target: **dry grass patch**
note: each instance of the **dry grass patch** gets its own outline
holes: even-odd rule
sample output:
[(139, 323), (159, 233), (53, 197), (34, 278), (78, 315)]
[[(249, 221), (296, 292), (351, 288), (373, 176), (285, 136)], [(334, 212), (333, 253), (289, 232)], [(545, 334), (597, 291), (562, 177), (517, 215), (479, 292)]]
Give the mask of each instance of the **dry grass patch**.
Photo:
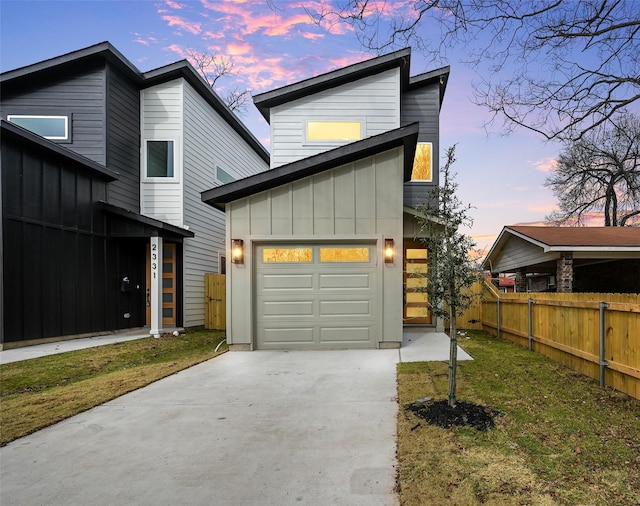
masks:
[(459, 362), (458, 398), (493, 408), (502, 414), (495, 419), (496, 428), (485, 432), (463, 427), (444, 429), (431, 426), (401, 407), (423, 397), (442, 399), (447, 395), (447, 364), (440, 362), (407, 363), (398, 366), (400, 410), (398, 425), (399, 480), (401, 501), (406, 506), (451, 504), (462, 505), (542, 505), (559, 504), (582, 505), (619, 505), (640, 504), (640, 402), (608, 389), (600, 389), (597, 383), (524, 349), (481, 333), (470, 332), (471, 339), (462, 339), (461, 345), (475, 358), (474, 362)]
[(216, 353), (215, 348), (223, 338), (222, 332), (203, 331), (189, 333), (183, 336), (158, 339), (150, 338), (97, 347), (13, 363), (0, 365), (0, 445), (4, 446), (11, 441), (53, 424), (211, 358), (226, 351), (226, 344)]

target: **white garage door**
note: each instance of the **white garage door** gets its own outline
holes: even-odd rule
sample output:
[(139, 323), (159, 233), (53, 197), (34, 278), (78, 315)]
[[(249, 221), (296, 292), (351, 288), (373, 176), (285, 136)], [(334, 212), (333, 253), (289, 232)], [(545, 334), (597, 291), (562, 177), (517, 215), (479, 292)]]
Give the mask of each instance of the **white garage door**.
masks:
[(261, 245), (256, 248), (256, 315), (257, 347), (261, 349), (298, 349), (375, 348), (376, 325), (376, 248), (374, 244), (357, 244), (349, 245), (315, 244), (311, 245)]

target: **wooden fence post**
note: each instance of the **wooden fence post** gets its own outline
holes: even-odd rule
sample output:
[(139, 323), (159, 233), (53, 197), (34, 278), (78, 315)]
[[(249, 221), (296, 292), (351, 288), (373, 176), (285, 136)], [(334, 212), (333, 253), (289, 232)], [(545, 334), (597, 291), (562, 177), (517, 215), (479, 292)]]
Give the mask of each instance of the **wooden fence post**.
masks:
[(599, 304), (599, 354), (600, 382), (600, 386), (603, 387), (605, 386), (605, 368), (609, 365), (605, 358), (605, 313), (606, 309), (609, 305), (606, 303), (601, 301)]

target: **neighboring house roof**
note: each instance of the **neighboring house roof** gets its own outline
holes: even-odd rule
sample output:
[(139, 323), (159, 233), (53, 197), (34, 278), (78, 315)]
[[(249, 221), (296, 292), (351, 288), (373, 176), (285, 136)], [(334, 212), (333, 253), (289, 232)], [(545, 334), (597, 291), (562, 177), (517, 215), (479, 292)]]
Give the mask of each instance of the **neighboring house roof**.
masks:
[(188, 81), (198, 92), (253, 149), (264, 160), (269, 164), (269, 153), (248, 129), (225, 104), (190, 64), (185, 59), (147, 72), (142, 73), (109, 42), (103, 42), (98, 44), (0, 74), (0, 87), (5, 91), (12, 88), (19, 89), (26, 82), (40, 81), (51, 77), (56, 78), (67, 69), (77, 68), (96, 61), (108, 61), (142, 89), (173, 80), (181, 77)]
[[(126, 224), (123, 228), (116, 220), (112, 220), (110, 233), (112, 236), (125, 237), (143, 237), (158, 236), (171, 239), (190, 237), (195, 237), (194, 233), (185, 228), (169, 224), (165, 222), (101, 201), (100, 204), (103, 209), (110, 214), (124, 219)], [(155, 231), (150, 234), (150, 230)]]
[(203, 201), (219, 209), (224, 210), (227, 203), (301, 179), (370, 156), (386, 151), (395, 147), (403, 146), (405, 150), (404, 182), (410, 180), (413, 161), (418, 134), (418, 122), (409, 125), (358, 141), (257, 174), (202, 192), (201, 197)]
[(1, 119), (0, 122), (1, 138), (18, 138), (22, 141), (49, 151), (76, 163), (83, 165), (89, 171), (98, 177), (108, 182), (114, 181), (119, 179), (119, 174), (96, 162), (58, 144), (50, 140), (46, 139), (19, 126)]
[(520, 268), (526, 268), (530, 271), (556, 268), (555, 262), (562, 252), (573, 252), (574, 265), (602, 259), (640, 258), (640, 228), (636, 227), (548, 227), (526, 226), (508, 226), (503, 229), (483, 262), (483, 267), (494, 272), (507, 272)]
[(409, 78), (411, 48), (406, 48), (398, 51), (361, 62), (267, 92), (253, 96), (254, 103), (265, 119), (270, 123), (270, 109), (282, 104), (376, 74), (399, 66), (401, 75), (401, 91), (422, 87), (434, 82), (439, 83), (441, 91), (440, 96), (441, 103), (444, 96), (450, 70), (449, 66)]

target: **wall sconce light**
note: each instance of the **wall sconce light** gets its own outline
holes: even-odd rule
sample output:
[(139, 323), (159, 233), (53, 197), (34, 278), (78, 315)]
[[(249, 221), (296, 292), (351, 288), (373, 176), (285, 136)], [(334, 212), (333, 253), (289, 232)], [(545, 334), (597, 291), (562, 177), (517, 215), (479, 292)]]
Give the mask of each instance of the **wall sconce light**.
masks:
[(233, 264), (240, 264), (240, 265), (244, 264), (244, 251), (243, 240), (239, 239), (232, 239), (231, 244), (231, 260)]
[(395, 249), (394, 244), (394, 240), (390, 238), (384, 240), (384, 259), (385, 263), (389, 264), (394, 263)]

